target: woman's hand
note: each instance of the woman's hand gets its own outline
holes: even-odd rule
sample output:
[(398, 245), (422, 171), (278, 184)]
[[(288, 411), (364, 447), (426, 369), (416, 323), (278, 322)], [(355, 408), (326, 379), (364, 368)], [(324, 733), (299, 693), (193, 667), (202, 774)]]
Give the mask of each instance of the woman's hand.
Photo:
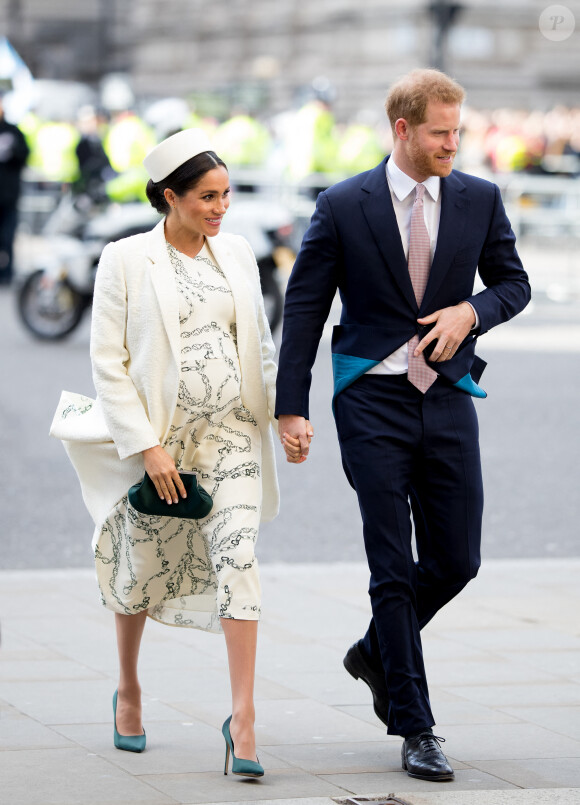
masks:
[(301, 417), (292, 417), (280, 416), (279, 423), (280, 439), (285, 451), (288, 463), (303, 463), (306, 459), (309, 451), (309, 447), (314, 434), (313, 428), (310, 422)]
[(282, 439), (283, 446), (286, 456), (287, 461), (290, 463), (302, 463), (307, 460), (307, 456), (302, 454), (299, 439), (290, 437), (285, 433)]
[(153, 482), (155, 486), (160, 498), (164, 500), (170, 505), (178, 502), (178, 492), (182, 498), (186, 498), (187, 494), (174, 462), (167, 452), (159, 445), (158, 445), (143, 451), (145, 470)]

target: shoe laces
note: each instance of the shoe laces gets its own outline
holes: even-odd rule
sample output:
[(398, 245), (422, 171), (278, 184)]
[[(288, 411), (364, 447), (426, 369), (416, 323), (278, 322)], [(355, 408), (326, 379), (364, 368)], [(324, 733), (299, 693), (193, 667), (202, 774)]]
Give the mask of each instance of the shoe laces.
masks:
[(444, 743), (445, 739), (441, 737), (435, 735), (431, 733), (423, 733), (419, 736), (418, 736), (421, 749), (425, 752), (436, 752), (440, 751), (440, 743)]

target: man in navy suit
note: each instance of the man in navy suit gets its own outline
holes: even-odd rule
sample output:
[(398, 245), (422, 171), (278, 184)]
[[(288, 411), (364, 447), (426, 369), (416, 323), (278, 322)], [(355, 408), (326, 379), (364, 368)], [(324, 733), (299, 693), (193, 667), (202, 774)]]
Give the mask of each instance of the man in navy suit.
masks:
[[(276, 412), (288, 460), (299, 464), (307, 458), (311, 434), (308, 405), (311, 372), (323, 328), (337, 289), (342, 303), (341, 323), (333, 329), (332, 349), (335, 389), (333, 405), (344, 470), (359, 499), (370, 574), (370, 594), (373, 617), (367, 634), (350, 648), (343, 662), (349, 673), (370, 685), (377, 716), (388, 726), (388, 733), (403, 736), (402, 767), (414, 778), (450, 781), (454, 773), (435, 738), (419, 630), (478, 573), (483, 499), (476, 412), (471, 398), (487, 396), (478, 384), (485, 363), (474, 354), (477, 337), (519, 313), (530, 300), (530, 288), (497, 185), (453, 170), (458, 143), (463, 88), (444, 74), (434, 70), (415, 70), (392, 86), (385, 104), (395, 139), (392, 154), (376, 168), (335, 185), (319, 195), (316, 208), (288, 284), (278, 378)], [(422, 249), (425, 286), (419, 292), (413, 275)], [(476, 269), (486, 289), (473, 294)], [(417, 385), (414, 366), (429, 379)], [(417, 560), (412, 552), (412, 524), (415, 535)], [(407, 261), (412, 229), (415, 244)]]

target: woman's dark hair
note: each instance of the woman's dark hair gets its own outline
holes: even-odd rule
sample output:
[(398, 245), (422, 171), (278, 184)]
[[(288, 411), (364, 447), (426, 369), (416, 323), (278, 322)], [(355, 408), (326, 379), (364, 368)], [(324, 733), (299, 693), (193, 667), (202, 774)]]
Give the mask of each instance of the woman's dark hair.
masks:
[(219, 166), (223, 167), (227, 170), (225, 163), (211, 150), (197, 155), (182, 164), (166, 177), (158, 182), (148, 181), (146, 188), (146, 194), (152, 206), (160, 213), (165, 215), (170, 211), (170, 207), (164, 195), (164, 191), (169, 188), (180, 198), (196, 186), (205, 174)]

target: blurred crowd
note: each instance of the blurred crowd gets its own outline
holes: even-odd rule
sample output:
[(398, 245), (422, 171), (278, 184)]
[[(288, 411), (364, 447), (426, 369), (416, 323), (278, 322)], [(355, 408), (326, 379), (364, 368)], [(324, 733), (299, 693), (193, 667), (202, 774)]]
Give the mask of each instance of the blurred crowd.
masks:
[[(265, 181), (310, 186), (313, 192), (341, 178), (374, 167), (392, 147), (391, 132), (383, 115), (370, 122), (368, 114), (347, 123), (337, 121), (330, 97), (320, 94), (306, 100), (301, 107), (267, 119), (258, 118), (241, 109), (233, 110), (229, 118), (221, 121), (198, 114), (181, 98), (168, 98), (149, 104), (141, 115), (132, 107), (105, 112), (91, 106), (80, 107), (74, 120), (46, 118), (31, 110), (18, 121), (18, 130), (24, 137), (28, 150), (24, 175), (28, 192), (44, 183), (66, 185), (104, 200), (117, 202), (145, 200), (146, 175), (142, 163), (145, 154), (160, 140), (181, 129), (198, 126), (207, 130), (218, 153), (233, 171), (261, 176)], [(507, 109), (483, 110), (465, 107), (457, 167), (472, 173), (528, 173), (580, 177), (580, 108), (555, 107), (547, 111)], [(6, 152), (0, 151), (0, 174), (7, 169)], [(24, 167), (20, 156), (18, 171)]]
[(175, 109), (183, 103), (177, 99), (167, 99), (154, 105), (142, 116), (130, 108), (107, 115), (92, 107), (81, 107), (76, 121), (44, 120), (33, 112), (27, 113), (19, 123), (30, 149), (26, 177), (30, 180), (69, 183), (84, 191), (106, 184), (107, 197), (120, 202), (144, 197), (145, 176), (142, 165), (143, 156), (158, 142), (176, 131), (191, 127), (201, 127), (210, 134), (215, 149), (230, 167), (261, 169), (276, 173), (282, 180), (298, 181), (313, 173), (347, 174), (361, 171), (376, 164), (385, 154), (385, 145), (379, 132), (372, 127), (360, 123), (338, 126), (328, 105), (318, 100), (312, 100), (294, 113), (264, 121), (238, 109), (225, 122), (201, 116), (185, 108), (179, 116)]
[[(30, 150), (26, 174), (30, 178), (74, 184), (84, 189), (106, 182), (108, 198), (119, 201), (143, 197), (143, 157), (156, 142), (182, 128), (200, 126), (210, 133), (216, 150), (231, 168), (262, 168), (290, 182), (300, 182), (311, 174), (350, 175), (372, 167), (391, 149), (391, 137), (386, 122), (374, 126), (359, 120), (341, 124), (336, 119), (330, 103), (315, 97), (296, 110), (263, 121), (239, 109), (224, 121), (203, 117), (188, 109), (184, 101), (169, 99), (155, 103), (142, 117), (134, 110), (123, 110), (107, 115), (91, 107), (80, 108), (76, 121), (44, 120), (31, 111), (18, 123)], [(518, 172), (580, 174), (580, 109), (558, 106), (546, 112), (503, 109), (488, 111), (467, 108), (464, 114), (460, 164), (465, 170), (486, 169), (493, 172)]]
[(483, 111), (469, 108), (465, 110), (461, 143), (461, 153), (462, 165), (468, 170), (474, 170), (478, 165), (497, 173), (525, 172), (539, 174), (580, 175), (580, 108), (570, 108), (562, 106), (556, 106), (545, 112), (534, 110), (530, 111), (504, 108), (491, 111)]

